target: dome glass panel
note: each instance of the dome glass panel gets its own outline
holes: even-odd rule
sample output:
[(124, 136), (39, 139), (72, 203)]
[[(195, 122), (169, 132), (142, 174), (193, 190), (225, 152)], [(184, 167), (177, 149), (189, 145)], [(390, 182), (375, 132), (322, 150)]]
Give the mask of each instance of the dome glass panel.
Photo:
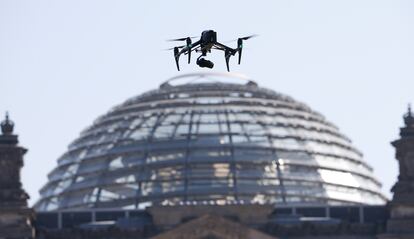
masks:
[(362, 155), (336, 127), (306, 105), (289, 97), (261, 87), (247, 78), (228, 74), (189, 74), (165, 82), (157, 89), (127, 100), (99, 118), (68, 146), (68, 151), (59, 158), (56, 168), (48, 175), (49, 181), (41, 190), (41, 198), (34, 207), (40, 211), (86, 208), (142, 208), (149, 205), (211, 204), (247, 204), (252, 203), (282, 205), (316, 205), (383, 204), (387, 201), (380, 191), (381, 185), (373, 175), (372, 168), (363, 161)]

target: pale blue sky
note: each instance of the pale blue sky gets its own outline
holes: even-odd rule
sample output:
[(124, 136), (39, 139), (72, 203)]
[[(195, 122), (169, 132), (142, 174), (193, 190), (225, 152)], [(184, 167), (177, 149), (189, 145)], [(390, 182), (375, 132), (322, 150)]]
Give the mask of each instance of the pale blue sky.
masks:
[[(379, 0), (365, 1), (358, 0), (334, 1), (291, 0), (279, 1), (142, 1), (94, 1), (74, 0), (60, 1), (0, 0), (0, 113), (9, 109), (22, 145), (28, 148), (22, 175), (24, 187), (32, 197), (31, 204), (38, 198), (38, 191), (47, 179), (46, 175), (56, 166), (56, 159), (65, 151), (68, 144), (97, 117), (128, 98), (157, 87), (165, 80), (177, 74), (172, 53), (161, 50), (173, 46), (164, 39), (197, 35), (207, 28), (218, 31), (218, 39), (224, 41), (255, 33), (261, 36), (246, 42), (242, 64), (238, 66), (235, 59), (231, 59), (231, 70), (248, 75), (261, 85), (286, 94), (306, 103), (339, 127), (342, 132), (353, 140), (355, 146), (363, 152), (365, 160), (375, 169), (374, 173), (384, 183), (383, 192), (387, 195), (398, 174), (394, 151), (389, 143), (398, 137), (398, 131), (408, 102), (413, 102), (414, 76), (414, 1)], [(224, 57), (220, 54), (213, 54), (212, 58), (215, 63), (215, 71), (225, 71)], [(187, 65), (182, 61), (182, 74), (200, 70), (194, 64)]]

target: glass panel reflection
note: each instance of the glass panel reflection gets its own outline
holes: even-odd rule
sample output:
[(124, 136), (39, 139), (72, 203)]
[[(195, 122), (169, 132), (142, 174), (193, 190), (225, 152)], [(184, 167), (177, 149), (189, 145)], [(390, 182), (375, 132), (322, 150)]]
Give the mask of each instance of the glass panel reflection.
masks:
[[(51, 210), (87, 207), (140, 208), (153, 204), (172, 205), (189, 201), (210, 204), (237, 203), (283, 204), (288, 205), (353, 204), (384, 204), (385, 199), (380, 190), (381, 185), (374, 175), (371, 167), (363, 161), (362, 155), (338, 129), (321, 115), (313, 111), (307, 106), (288, 97), (258, 86), (215, 82), (217, 83), (190, 84), (161, 88), (130, 99), (99, 118), (69, 145), (67, 152), (59, 158), (57, 167), (48, 175), (49, 181), (41, 190), (41, 198), (35, 206), (37, 210)], [(320, 215), (322, 211), (304, 211), (303, 214)], [(343, 215), (350, 212), (337, 212)]]

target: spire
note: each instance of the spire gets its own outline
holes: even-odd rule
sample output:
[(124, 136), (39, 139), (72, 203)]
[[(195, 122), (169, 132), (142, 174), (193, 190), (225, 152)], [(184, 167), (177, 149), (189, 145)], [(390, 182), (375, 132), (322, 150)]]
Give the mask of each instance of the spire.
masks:
[(404, 120), (406, 127), (414, 128), (414, 117), (411, 110), (411, 104), (408, 104), (408, 111), (404, 116)]
[(2, 134), (5, 135), (12, 135), (14, 127), (14, 122), (9, 119), (9, 115), (7, 111), (5, 115), (5, 120), (1, 122), (1, 126)]

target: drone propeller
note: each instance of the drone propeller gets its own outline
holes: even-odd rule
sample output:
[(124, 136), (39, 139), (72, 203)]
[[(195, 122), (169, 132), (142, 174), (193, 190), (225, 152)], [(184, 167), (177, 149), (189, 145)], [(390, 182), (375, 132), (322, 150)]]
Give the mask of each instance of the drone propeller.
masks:
[[(175, 47), (171, 47), (173, 48), (162, 49), (166, 51), (173, 50), (175, 48), (177, 48)], [(186, 46), (184, 45), (182, 46), (178, 46), (176, 47), (178, 48), (182, 48)]]
[(191, 36), (193, 37), (188, 37), (173, 39), (169, 39), (166, 41), (185, 41), (189, 38), (198, 38), (195, 36)]
[(242, 37), (240, 38), (227, 41), (224, 41), (224, 43), (228, 43), (238, 41), (240, 39), (245, 40), (249, 40), (247, 39), (253, 38), (259, 36), (256, 34), (252, 34), (254, 35), (245, 36), (247, 37)]
[(244, 37), (238, 39), (244, 40), (247, 40), (251, 38), (259, 36), (256, 34), (252, 34), (254, 35), (251, 35)]

